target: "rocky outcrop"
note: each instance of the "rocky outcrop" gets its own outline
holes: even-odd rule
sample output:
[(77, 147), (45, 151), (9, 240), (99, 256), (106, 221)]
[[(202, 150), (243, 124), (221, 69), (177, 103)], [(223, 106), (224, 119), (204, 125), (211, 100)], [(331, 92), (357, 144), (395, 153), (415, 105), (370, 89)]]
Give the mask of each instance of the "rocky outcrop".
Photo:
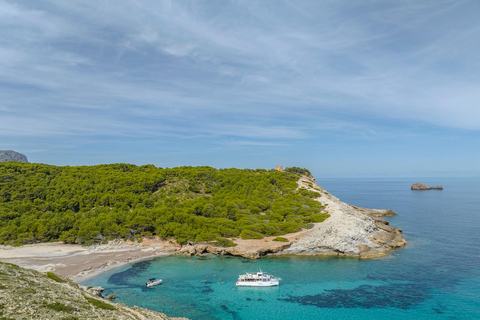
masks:
[(443, 190), (443, 189), (442, 185), (439, 185), (431, 187), (427, 184), (422, 183), (418, 182), (411, 184), (411, 190), (421, 190), (419, 191), (426, 190)]
[(292, 238), (298, 237), (301, 233), (296, 233), (283, 236), (291, 239), (287, 242), (272, 241), (276, 237), (270, 237), (258, 240), (251, 240), (235, 239), (233, 242), (237, 245), (233, 247), (221, 247), (209, 244), (190, 244), (182, 247), (178, 252), (182, 254), (193, 255), (201, 255), (209, 253), (220, 255), (225, 255), (240, 256), (249, 259), (257, 259), (267, 254), (279, 252), (287, 248), (291, 245)]
[(298, 182), (299, 187), (320, 193), (320, 197), (316, 199), (326, 207), (325, 212), (331, 215), (323, 222), (314, 224), (313, 228), (281, 236), (286, 238), (289, 242), (281, 242), (273, 241), (274, 237), (255, 240), (232, 239), (236, 246), (224, 248), (208, 244), (190, 244), (181, 248), (180, 253), (191, 255), (201, 255), (205, 253), (240, 256), (251, 259), (256, 259), (266, 254), (323, 255), (336, 255), (363, 258), (373, 258), (385, 255), (388, 251), (405, 246), (406, 242), (402, 236), (402, 230), (389, 225), (389, 222), (379, 217), (396, 215), (392, 210), (370, 209), (352, 206), (339, 200), (317, 185), (312, 175), (305, 175)]
[(52, 274), (45, 274), (34, 270), (24, 269), (12, 264), (0, 263), (0, 319), (107, 319), (116, 319), (120, 320), (135, 319), (169, 320), (179, 318), (169, 318), (165, 314), (137, 307), (128, 307), (122, 304), (116, 304), (92, 294), (87, 287), (80, 286), (71, 280)]
[(389, 251), (403, 246), (407, 243), (402, 236), (402, 230), (390, 226), (388, 221), (380, 218), (380, 216), (395, 215), (392, 210), (380, 210), (355, 207), (341, 201), (318, 186), (313, 178), (304, 176), (299, 182), (299, 186), (320, 193), (322, 197), (316, 198), (326, 207), (326, 211), (331, 216), (323, 222), (317, 224), (303, 235), (288, 248), (281, 253), (312, 255), (333, 255), (350, 256), (362, 258), (372, 258), (382, 256)]
[(0, 150), (0, 162), (21, 162), (28, 163), (28, 160), (26, 156), (20, 153), (10, 150), (8, 150), (4, 151)]

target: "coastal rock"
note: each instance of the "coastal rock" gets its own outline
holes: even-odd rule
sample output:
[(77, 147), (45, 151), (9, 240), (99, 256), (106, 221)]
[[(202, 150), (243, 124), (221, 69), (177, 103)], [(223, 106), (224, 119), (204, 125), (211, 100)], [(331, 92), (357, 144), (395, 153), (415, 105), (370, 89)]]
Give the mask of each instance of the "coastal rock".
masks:
[(28, 160), (26, 156), (20, 153), (10, 150), (0, 150), (0, 162), (21, 162), (28, 163)]
[[(291, 243), (273, 241), (274, 237), (270, 237), (259, 240), (248, 240), (238, 239), (234, 240), (236, 247), (220, 247), (215, 245), (205, 244), (190, 244), (182, 247), (178, 252), (182, 254), (191, 255), (201, 255), (208, 253), (219, 255), (225, 255), (240, 256), (249, 259), (257, 259), (267, 254), (281, 251), (289, 247)], [(289, 234), (291, 236), (297, 234)]]
[(439, 185), (431, 187), (427, 184), (422, 183), (418, 182), (411, 184), (411, 190), (443, 190), (443, 189), (442, 185)]
[(106, 298), (110, 300), (112, 300), (116, 298), (116, 295), (114, 294), (110, 294), (109, 296), (108, 294)]
[(103, 298), (103, 294), (104, 288), (99, 286), (97, 287), (91, 287), (87, 288), (88, 291), (93, 294), (99, 297)]
[(323, 222), (316, 224), (288, 248), (281, 253), (313, 255), (335, 255), (350, 256), (362, 258), (372, 258), (385, 255), (388, 251), (404, 246), (406, 242), (403, 238), (400, 229), (389, 226), (389, 222), (378, 217), (396, 215), (390, 210), (378, 210), (355, 207), (341, 201), (317, 185), (314, 179), (306, 176), (299, 181), (299, 186), (322, 194), (317, 200), (327, 207), (326, 211), (331, 216)]

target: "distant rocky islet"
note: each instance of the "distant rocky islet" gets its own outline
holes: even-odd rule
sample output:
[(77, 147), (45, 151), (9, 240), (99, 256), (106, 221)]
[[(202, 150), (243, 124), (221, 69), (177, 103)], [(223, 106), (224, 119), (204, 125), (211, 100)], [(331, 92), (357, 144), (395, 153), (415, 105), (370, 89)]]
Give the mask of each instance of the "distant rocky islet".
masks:
[(434, 186), (432, 187), (427, 184), (422, 183), (418, 182), (411, 184), (411, 190), (416, 190), (420, 191), (427, 190), (443, 190), (443, 186), (441, 185)]

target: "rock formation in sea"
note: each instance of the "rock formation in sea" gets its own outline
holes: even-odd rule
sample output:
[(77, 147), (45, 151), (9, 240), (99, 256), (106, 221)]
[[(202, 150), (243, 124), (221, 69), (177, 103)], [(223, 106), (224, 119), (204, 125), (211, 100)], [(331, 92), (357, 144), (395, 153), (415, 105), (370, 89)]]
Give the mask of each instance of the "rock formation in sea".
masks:
[(20, 153), (10, 150), (0, 150), (0, 162), (21, 162), (28, 163), (28, 160), (26, 156)]
[(25, 269), (12, 264), (0, 262), (0, 319), (125, 319), (147, 319), (158, 320), (189, 319), (183, 318), (170, 318), (161, 313), (137, 307), (128, 307), (122, 304), (116, 304), (93, 293), (86, 287), (80, 286), (71, 280), (51, 273), (41, 273), (35, 270)]
[(418, 182), (411, 184), (411, 190), (443, 190), (443, 189), (442, 185), (439, 185), (431, 187), (427, 184), (422, 183)]
[(281, 242), (273, 241), (273, 237), (256, 240), (250, 240), (234, 239), (237, 246), (225, 248), (202, 244), (192, 244), (182, 247), (181, 252), (188, 254), (195, 254), (210, 253), (234, 255), (254, 259), (269, 253), (303, 255), (331, 255), (348, 256), (362, 258), (373, 258), (385, 255), (388, 251), (405, 246), (406, 242), (402, 235), (402, 230), (389, 225), (389, 222), (379, 217), (397, 215), (391, 210), (369, 209), (352, 206), (343, 202), (320, 187), (312, 176), (303, 176), (298, 182), (299, 188), (303, 188), (320, 193), (320, 197), (316, 199), (326, 207), (325, 211), (331, 216), (324, 221), (316, 224), (310, 229), (305, 229), (296, 233), (283, 235), (289, 242)]

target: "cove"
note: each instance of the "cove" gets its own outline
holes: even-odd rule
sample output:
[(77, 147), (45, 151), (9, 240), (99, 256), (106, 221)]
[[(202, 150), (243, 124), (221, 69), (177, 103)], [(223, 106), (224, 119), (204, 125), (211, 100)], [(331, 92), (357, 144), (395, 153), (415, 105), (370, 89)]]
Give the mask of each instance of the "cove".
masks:
[[(358, 206), (378, 208), (389, 208), (400, 214), (389, 219), (393, 225), (402, 228), (408, 243), (405, 248), (395, 251), (383, 258), (372, 260), (360, 260), (351, 258), (321, 257), (270, 256), (257, 260), (250, 260), (226, 256), (210, 256), (201, 257), (171, 256), (141, 262), (109, 271), (86, 281), (82, 285), (102, 285), (106, 294), (115, 293), (119, 301), (129, 305), (136, 305), (163, 312), (172, 317), (186, 317), (190, 319), (313, 319), (328, 318), (351, 319), (475, 319), (480, 318), (480, 273), (478, 269), (480, 258), (477, 248), (479, 237), (480, 179), (466, 178), (445, 178), (441, 180), (445, 189), (441, 191), (416, 192), (409, 190), (411, 179), (393, 179), (319, 180), (319, 184), (344, 201)], [(279, 287), (263, 288), (237, 288), (234, 284), (239, 274), (256, 271), (260, 269), (283, 279)], [(151, 277), (163, 278), (164, 284), (148, 290), (143, 284)], [(425, 183), (436, 184), (437, 180), (423, 179)]]

